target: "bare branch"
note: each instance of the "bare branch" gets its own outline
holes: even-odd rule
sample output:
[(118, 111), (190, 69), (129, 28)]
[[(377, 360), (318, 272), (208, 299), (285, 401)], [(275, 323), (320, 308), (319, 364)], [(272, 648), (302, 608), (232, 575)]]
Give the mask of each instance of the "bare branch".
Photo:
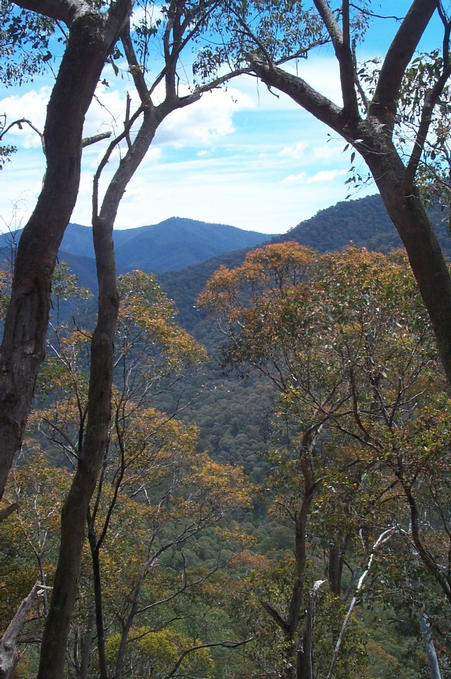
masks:
[(21, 130), (23, 125), (27, 125), (39, 136), (44, 154), (45, 152), (44, 137), (43, 133), (36, 128), (31, 121), (25, 118), (21, 118), (12, 122), (4, 128), (0, 134), (0, 140), (2, 140), (5, 135), (15, 126), (18, 126)]
[(150, 101), (148, 89), (145, 80), (142, 68), (138, 62), (130, 35), (130, 22), (121, 35), (121, 40), (129, 68), (129, 70), (132, 76), (136, 90), (143, 105), (147, 105)]
[[(14, 4), (25, 9), (37, 12), (46, 16), (52, 19), (63, 21), (66, 25), (70, 25), (73, 15), (73, 3), (69, 1), (49, 0), (15, 0)], [(84, 2), (80, 2), (80, 5), (84, 5)]]
[(108, 132), (100, 133), (96, 135), (89, 137), (84, 138), (82, 141), (82, 147), (84, 148), (88, 146), (111, 137), (111, 133), (109, 130)]

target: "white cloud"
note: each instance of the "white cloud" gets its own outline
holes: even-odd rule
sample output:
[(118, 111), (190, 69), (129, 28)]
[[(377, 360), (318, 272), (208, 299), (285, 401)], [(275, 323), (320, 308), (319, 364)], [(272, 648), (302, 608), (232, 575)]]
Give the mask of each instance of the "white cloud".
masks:
[(244, 109), (254, 108), (254, 104), (248, 95), (231, 88), (227, 90), (215, 90), (204, 94), (199, 101), (184, 108), (176, 110), (167, 117), (160, 126), (157, 132), (154, 143), (158, 145), (169, 144), (177, 148), (200, 145), (209, 146), (217, 140), (234, 132), (233, 114)]
[(337, 138), (324, 145), (315, 146), (312, 150), (312, 153), (315, 158), (319, 160), (327, 160), (339, 157), (343, 155), (343, 150), (344, 142), (341, 138)]
[(287, 184), (301, 184), (305, 183), (306, 177), (306, 173), (304, 172), (300, 172), (302, 173), (290, 175), (285, 178), (284, 178), (282, 183)]
[[(339, 106), (342, 106), (342, 100), (339, 71), (337, 60), (333, 57), (319, 56), (300, 61), (297, 72), (298, 75), (307, 81), (310, 86)], [(293, 72), (293, 66), (289, 68)]]
[(333, 170), (322, 170), (313, 175), (307, 179), (307, 184), (329, 182), (331, 182), (338, 177), (345, 175), (347, 171), (343, 169), (335, 169)]
[[(5, 114), (7, 119), (7, 124), (20, 119), (24, 118), (30, 121), (35, 128), (41, 133), (43, 132), (46, 114), (46, 109), (50, 92), (50, 87), (44, 86), (34, 90), (29, 90), (23, 94), (10, 96), (0, 100), (0, 113)], [(7, 143), (19, 144), (27, 149), (41, 147), (41, 140), (39, 135), (27, 124), (23, 124), (20, 129), (16, 124), (8, 133)]]
[(291, 145), (285, 146), (278, 154), (283, 157), (288, 157), (294, 159), (298, 159), (304, 156), (308, 147), (306, 142), (302, 141), (299, 141)]
[(162, 5), (158, 5), (157, 3), (147, 3), (143, 6), (134, 6), (131, 17), (132, 29), (136, 27), (141, 21), (145, 21), (146, 25), (149, 26), (155, 25), (157, 21), (163, 19), (164, 17), (162, 10)]

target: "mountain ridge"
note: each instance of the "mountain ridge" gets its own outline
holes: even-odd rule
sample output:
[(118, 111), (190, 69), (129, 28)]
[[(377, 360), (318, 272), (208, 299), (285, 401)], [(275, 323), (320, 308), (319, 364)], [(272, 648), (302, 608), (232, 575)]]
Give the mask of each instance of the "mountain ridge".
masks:
[[(226, 224), (204, 222), (197, 220), (179, 217), (172, 217), (156, 224), (114, 231), (113, 236), (115, 247), (117, 269), (119, 273), (138, 268), (148, 272), (158, 272), (183, 268), (226, 252), (246, 247), (253, 247), (272, 237), (272, 235), (242, 229)], [(60, 247), (60, 258), (70, 259), (67, 255), (94, 259), (91, 227), (71, 222), (67, 228)], [(17, 243), (20, 236), (21, 229), (12, 233), (0, 234), (0, 247), (10, 247), (10, 243)]]

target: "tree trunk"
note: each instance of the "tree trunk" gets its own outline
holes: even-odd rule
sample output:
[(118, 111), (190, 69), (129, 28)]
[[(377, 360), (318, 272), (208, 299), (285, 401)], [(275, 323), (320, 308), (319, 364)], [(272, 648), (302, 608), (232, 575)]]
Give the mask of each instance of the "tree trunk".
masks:
[(92, 643), (92, 638), (94, 619), (94, 615), (91, 613), (89, 613), (87, 623), (87, 628), (85, 633), (81, 641), (81, 646), (80, 651), (81, 659), (79, 673), (79, 679), (89, 679), (89, 666), (90, 654)]
[(16, 649), (17, 638), (27, 618), (35, 600), (37, 598), (41, 585), (36, 582), (29, 594), (21, 603), (14, 616), (0, 640), (0, 679), (14, 679), (15, 675), (15, 670), (19, 656)]
[(98, 319), (91, 345), (91, 363), (88, 402), (88, 418), (85, 437), (79, 457), (77, 470), (62, 510), (61, 527), (61, 540), (58, 563), (55, 575), (53, 594), (42, 642), (38, 679), (61, 679), (64, 673), (64, 662), (70, 621), (77, 591), (77, 585), (89, 503), (96, 484), (109, 432), (112, 384), (113, 378), (113, 345), (119, 305), (116, 284), (116, 276), (111, 224), (107, 224), (99, 218), (94, 223), (93, 230), (99, 288)]
[(116, 283), (116, 275), (112, 231), (119, 204), (127, 185), (148, 149), (161, 118), (151, 107), (144, 111), (144, 120), (134, 142), (122, 160), (105, 193), (100, 214), (93, 216), (93, 230), (99, 288), (98, 305), (98, 319), (91, 346), (90, 384), (88, 398), (88, 419), (85, 438), (79, 460), (77, 471), (62, 510), (60, 553), (55, 578), (54, 591), (43, 639), (38, 679), (58, 679), (62, 674), (70, 620), (75, 602), (79, 570), (89, 504), (96, 485), (108, 437), (110, 418), (114, 349), (113, 345), (119, 305)]
[[(303, 79), (266, 63), (255, 57), (251, 59), (252, 70), (269, 86), (283, 91), (302, 107), (339, 134), (359, 152), (366, 162), (377, 185), (389, 215), (405, 246), (411, 267), (430, 318), (435, 335), (439, 354), (448, 381), (451, 386), (451, 278), (442, 252), (416, 188), (407, 178), (406, 169), (393, 144), (393, 120), (399, 93), (396, 83), (392, 82), (391, 73), (396, 71), (397, 53), (400, 63), (413, 52), (420, 32), (411, 45), (406, 45), (406, 36), (415, 33), (418, 27), (425, 28), (436, 3), (423, 1), (415, 3), (423, 19), (417, 21), (416, 14), (412, 12), (405, 31), (397, 34), (387, 55), (386, 68), (382, 70), (378, 86), (379, 90), (386, 88), (391, 98), (389, 104), (381, 107), (380, 102), (373, 102), (370, 108), (371, 114), (364, 120), (348, 118), (345, 111), (309, 86)], [(403, 74), (397, 72), (395, 81)]]
[(327, 574), (329, 585), (331, 592), (338, 596), (341, 596), (341, 584), (343, 564), (343, 555), (341, 547), (339, 543), (334, 543), (329, 546), (329, 554), (327, 570)]
[(441, 679), (441, 674), (437, 656), (432, 636), (430, 623), (428, 617), (425, 612), (422, 612), (419, 617), (419, 624), (422, 637), (431, 672), (431, 679)]
[(105, 650), (105, 635), (103, 615), (103, 604), (102, 587), (100, 569), (100, 558), (99, 549), (97, 548), (95, 535), (91, 539), (91, 525), (89, 528), (89, 539), (91, 550), (92, 567), (94, 588), (95, 610), (95, 614), (97, 637), (97, 642), (99, 669), (99, 675), (100, 679), (107, 679), (107, 674)]
[(367, 140), (371, 150), (360, 151), (373, 175), (388, 213), (396, 228), (406, 249), (412, 271), (431, 321), (436, 339), (439, 355), (449, 382), (451, 385), (451, 279), (446, 262), (427, 213), (422, 203), (417, 190), (414, 186), (404, 187), (405, 168), (391, 142), (377, 143), (383, 136), (374, 129)]
[(314, 647), (315, 625), (315, 614), (318, 591), (325, 580), (317, 580), (314, 584), (309, 593), (309, 599), (306, 614), (306, 619), (305, 628), (302, 637), (302, 642), (297, 652), (297, 664), (296, 679), (314, 679), (315, 675), (314, 668)]
[(21, 446), (24, 430), (31, 405), (37, 374), (45, 353), (45, 344), (49, 313), (51, 282), (59, 246), (74, 206), (79, 186), (83, 123), (106, 58), (115, 42), (130, 7), (130, 2), (123, 0), (114, 10), (114, 23), (101, 14), (89, 9), (72, 22), (65, 52), (48, 105), (44, 136), (47, 167), (42, 190), (33, 213), (24, 229), (18, 248), (10, 302), (5, 322), (3, 340), (0, 352), (0, 497), (2, 497), (8, 475), (14, 456)]

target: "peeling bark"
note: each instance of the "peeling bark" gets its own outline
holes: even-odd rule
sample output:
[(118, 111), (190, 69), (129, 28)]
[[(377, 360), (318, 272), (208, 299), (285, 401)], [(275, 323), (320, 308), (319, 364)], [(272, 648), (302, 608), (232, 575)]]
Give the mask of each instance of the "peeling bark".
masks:
[(429, 619), (426, 613), (422, 612), (419, 617), (419, 624), (422, 637), (431, 672), (431, 679), (441, 679), (441, 673), (436, 652), (434, 643), (433, 641), (431, 627)]

